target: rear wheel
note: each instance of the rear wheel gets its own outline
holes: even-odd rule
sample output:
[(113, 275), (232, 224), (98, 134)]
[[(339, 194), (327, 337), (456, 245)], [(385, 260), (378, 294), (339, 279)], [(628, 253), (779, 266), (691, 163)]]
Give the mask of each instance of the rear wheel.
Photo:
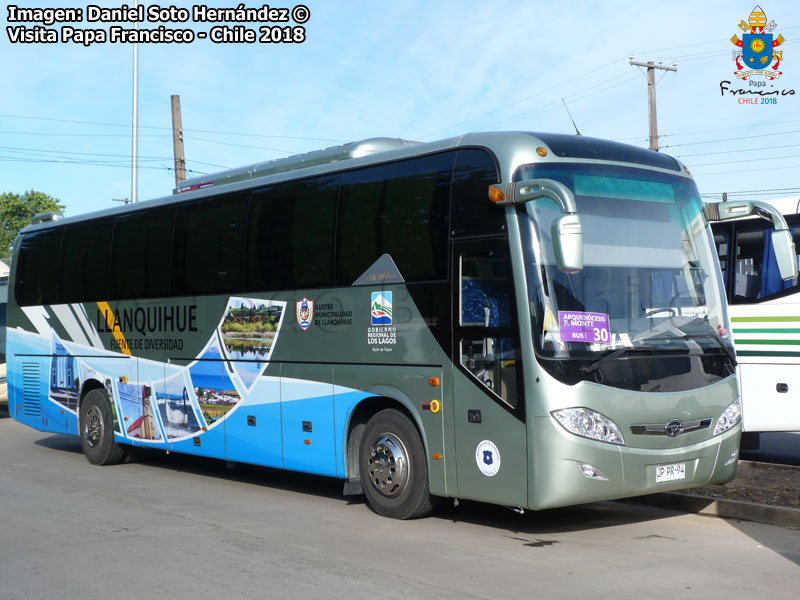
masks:
[(384, 516), (400, 519), (418, 518), (429, 514), (433, 508), (434, 502), (429, 491), (427, 465), (422, 441), (414, 424), (401, 412), (395, 409), (385, 409), (375, 414), (368, 422), (361, 439), (359, 455), (359, 465), (362, 488), (371, 507), (378, 513)]
[(104, 390), (96, 389), (88, 393), (81, 404), (80, 411), (80, 438), (83, 452), (90, 463), (98, 465), (111, 465), (120, 463), (125, 457), (125, 448), (117, 443), (114, 438), (114, 428), (110, 400)]

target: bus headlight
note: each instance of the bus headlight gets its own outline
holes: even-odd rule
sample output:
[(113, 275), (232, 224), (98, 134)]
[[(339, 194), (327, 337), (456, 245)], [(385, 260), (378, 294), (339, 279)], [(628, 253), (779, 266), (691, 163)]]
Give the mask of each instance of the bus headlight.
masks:
[(728, 406), (717, 421), (713, 434), (715, 436), (720, 434), (730, 429), (738, 424), (741, 419), (741, 408), (740, 399), (738, 398)]
[(603, 442), (619, 445), (625, 445), (624, 439), (618, 427), (614, 422), (598, 412), (582, 407), (555, 410), (550, 413), (564, 429), (575, 435)]

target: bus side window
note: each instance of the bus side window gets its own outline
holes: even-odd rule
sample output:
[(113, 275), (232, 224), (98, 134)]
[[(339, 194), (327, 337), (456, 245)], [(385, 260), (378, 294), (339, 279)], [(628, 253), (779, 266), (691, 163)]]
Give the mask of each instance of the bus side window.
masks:
[(327, 176), (300, 181), (274, 185), (254, 192), (251, 200), (245, 254), (245, 287), (246, 291), (300, 289), (312, 287), (333, 286), (333, 251), (339, 176)]
[(100, 220), (72, 225), (65, 229), (61, 252), (58, 303), (68, 303), (103, 300), (107, 298), (108, 289), (109, 258), (114, 219), (108, 218)]
[[(772, 228), (769, 222), (762, 220), (744, 222), (736, 225), (736, 263), (733, 284), (732, 303), (745, 303), (768, 298), (797, 286), (798, 279), (783, 281), (779, 274), (771, 241)], [(794, 226), (790, 223), (796, 246), (800, 241), (800, 228)]]
[(236, 293), (241, 291), (243, 282), (243, 252), (245, 221), (249, 192), (201, 200), (179, 206), (174, 232), (172, 252), (171, 293), (176, 296), (221, 293)]
[(470, 244), (459, 253), (459, 301), (460, 361), (462, 366), (481, 383), (513, 407), (517, 407), (517, 361), (520, 356), (516, 333), (511, 274), (504, 242)]
[(149, 298), (169, 295), (170, 250), (175, 212), (175, 207), (166, 207), (158, 209), (135, 212), (117, 217), (112, 248), (109, 295), (111, 299)]
[(453, 185), (451, 207), (451, 228), (453, 236), (461, 236), (485, 234), (496, 234), (502, 232), (505, 226), (505, 212), (488, 200), (488, 188), (499, 181), (498, 171), (492, 156), (484, 150), (474, 149), (464, 149), (457, 152), (453, 175)]
[(22, 240), (15, 277), (15, 296), (17, 303), (21, 306), (52, 304), (57, 304), (57, 268), (62, 240), (63, 228), (57, 228), (48, 230), (32, 232), (24, 236)]
[(445, 280), (447, 276), (448, 205), (454, 153), (443, 153), (349, 172), (343, 175), (338, 212), (336, 253), (336, 285), (351, 285), (383, 254), (389, 254), (406, 282)]
[(720, 223), (712, 227), (713, 231), (713, 236), (721, 271), (722, 277), (726, 290), (730, 289), (730, 256), (733, 224), (729, 223)]

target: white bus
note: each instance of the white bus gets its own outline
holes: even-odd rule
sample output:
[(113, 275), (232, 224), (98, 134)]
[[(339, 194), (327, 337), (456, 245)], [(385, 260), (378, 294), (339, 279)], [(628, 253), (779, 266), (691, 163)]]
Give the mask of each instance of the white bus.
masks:
[(9, 269), (7, 265), (4, 262), (0, 261), (0, 363), (5, 363), (6, 312), (7, 302), (7, 293)]
[[(741, 394), (743, 403), (743, 445), (757, 444), (758, 432), (785, 431), (800, 431), (800, 313), (800, 281), (796, 278), (784, 282), (777, 273), (770, 232), (773, 228), (769, 220), (753, 218), (713, 224), (714, 237), (728, 298), (734, 343), (739, 366)], [(792, 234), (796, 247), (800, 247), (800, 196), (765, 201), (783, 214)]]

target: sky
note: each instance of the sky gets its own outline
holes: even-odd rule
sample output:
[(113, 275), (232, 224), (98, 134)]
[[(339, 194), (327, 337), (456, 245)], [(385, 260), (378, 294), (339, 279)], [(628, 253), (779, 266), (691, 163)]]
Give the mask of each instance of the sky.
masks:
[[(175, 186), (170, 96), (180, 95), (185, 157), (190, 177), (377, 136), (430, 142), (470, 132), (511, 130), (575, 133), (566, 106), (581, 134), (648, 147), (648, 91), (645, 71), (628, 61), (677, 63), (677, 72), (656, 71), (659, 147), (688, 165), (704, 198), (759, 199), (800, 195), (800, 4), (795, 0), (664, 1), (653, 3), (610, 1), (466, 0), (302, 0), (309, 11), (302, 43), (217, 43), (199, 38), (189, 43), (138, 43), (138, 200), (169, 196)], [(117, 26), (133, 30), (133, 23), (89, 23), (86, 6), (119, 7), (124, 3), (75, 0), (71, 2), (17, 2), (17, 8), (82, 8), (82, 22), (53, 24), (60, 40), (54, 43), (12, 43), (9, 27), (45, 25), (13, 21), (9, 4), (3, 5), (0, 50), (4, 83), (0, 99), (0, 192), (42, 191), (62, 201), (69, 216), (107, 208), (132, 197), (133, 44), (107, 41), (87, 45), (61, 40), (61, 25), (87, 30)], [(781, 76), (770, 82), (760, 75), (743, 82), (735, 77), (732, 36), (743, 37), (740, 21), (747, 21), (757, 2), (782, 38)], [(216, 24), (192, 21), (192, 2), (142, 1), (145, 11), (173, 6), (190, 10), (189, 22), (141, 22), (140, 28), (166, 27), (208, 34)], [(720, 81), (735, 90), (778, 91), (774, 104), (741, 104), (742, 99), (761, 101), (761, 96), (721, 94)], [(263, 0), (236, 2), (212, 1), (202, 6), (262, 8)], [(292, 19), (287, 23), (239, 23), (259, 35), (260, 26), (299, 27)], [(269, 6), (291, 10), (298, 4), (277, 1)]]

